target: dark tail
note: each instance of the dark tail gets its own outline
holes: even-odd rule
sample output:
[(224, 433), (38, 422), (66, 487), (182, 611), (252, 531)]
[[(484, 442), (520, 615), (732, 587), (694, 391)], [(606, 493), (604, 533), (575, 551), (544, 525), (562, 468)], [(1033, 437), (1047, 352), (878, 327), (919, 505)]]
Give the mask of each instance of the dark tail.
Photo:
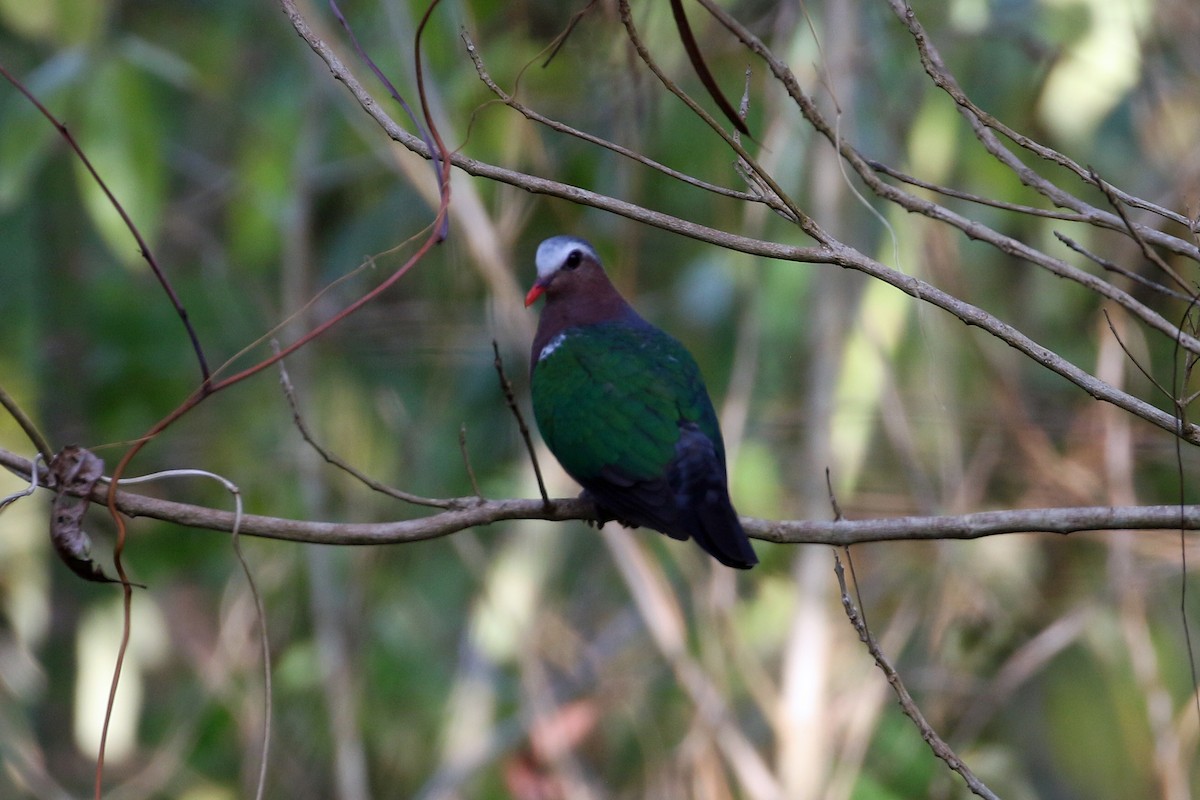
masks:
[(714, 444), (694, 423), (681, 424), (681, 435), (676, 447), (676, 457), (667, 476), (674, 492), (678, 521), (677, 530), (694, 538), (702, 549), (724, 565), (739, 569), (748, 569), (758, 563), (758, 559), (740, 522), (729, 498), (724, 460)]
[(719, 492), (714, 486), (705, 493), (704, 501), (696, 507), (688, 526), (692, 536), (702, 549), (725, 566), (740, 569), (749, 569), (758, 563), (758, 559), (723, 486)]

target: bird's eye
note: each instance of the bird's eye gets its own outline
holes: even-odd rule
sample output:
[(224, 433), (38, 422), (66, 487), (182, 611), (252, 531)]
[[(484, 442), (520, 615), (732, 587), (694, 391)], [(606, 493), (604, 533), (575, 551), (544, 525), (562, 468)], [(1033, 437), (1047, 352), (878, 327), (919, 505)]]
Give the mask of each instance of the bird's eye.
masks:
[(567, 257), (564, 263), (565, 269), (574, 269), (579, 266), (582, 260), (582, 253), (578, 250), (572, 250)]

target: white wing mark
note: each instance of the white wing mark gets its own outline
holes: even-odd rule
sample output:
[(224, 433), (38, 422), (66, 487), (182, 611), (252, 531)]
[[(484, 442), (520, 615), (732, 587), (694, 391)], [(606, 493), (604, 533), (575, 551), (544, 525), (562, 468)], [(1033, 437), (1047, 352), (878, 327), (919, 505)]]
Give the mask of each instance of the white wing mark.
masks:
[(539, 362), (544, 360), (556, 350), (566, 339), (566, 332), (559, 334), (543, 347), (539, 354), (538, 359)]

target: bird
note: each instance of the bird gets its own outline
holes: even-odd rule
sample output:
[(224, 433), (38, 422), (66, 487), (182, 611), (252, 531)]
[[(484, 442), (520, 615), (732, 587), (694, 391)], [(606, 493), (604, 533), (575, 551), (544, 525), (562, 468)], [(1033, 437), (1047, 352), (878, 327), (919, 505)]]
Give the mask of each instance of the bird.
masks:
[(679, 341), (642, 318), (611, 283), (593, 246), (579, 237), (560, 235), (544, 240), (536, 250), (537, 277), (525, 299), (526, 308), (545, 296), (531, 350), (531, 396), (536, 423), (551, 452), (596, 507), (600, 523), (614, 519), (627, 527), (647, 527), (678, 540), (692, 539), (706, 552), (728, 568), (748, 569), (759, 562), (729, 498), (724, 442), (714, 408), (694, 358)]

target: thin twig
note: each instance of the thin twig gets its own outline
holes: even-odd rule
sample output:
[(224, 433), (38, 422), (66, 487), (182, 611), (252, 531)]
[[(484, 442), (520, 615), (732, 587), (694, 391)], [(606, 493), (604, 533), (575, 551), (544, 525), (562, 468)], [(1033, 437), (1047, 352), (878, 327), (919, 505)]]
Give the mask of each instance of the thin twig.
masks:
[(102, 800), (104, 771), (109, 731), (115, 704), (115, 699), (131, 635), (131, 609), (133, 584), (129, 579), (120, 560), (115, 558), (114, 565), (122, 586), (123, 602), (122, 631), (107, 698), (97, 754), (96, 767), (94, 775), (94, 800)]
[(264, 722), (261, 743), (260, 761), (256, 785), (255, 800), (260, 800), (264, 797), (269, 763), (273, 710), (273, 690), (272, 665), (265, 607), (251, 570), (241, 547), (238, 528), (242, 512), (240, 493), (233, 487), (237, 504), (237, 516), (231, 536), (231, 543), (247, 582), (259, 622), (259, 644), (261, 649), (264, 686)]
[(517, 100), (497, 84), (484, 65), (479, 49), (465, 29), (459, 32), (480, 79), (501, 102), (527, 118), (556, 132), (571, 136), (611, 151), (657, 171), (673, 179), (706, 191), (723, 196), (749, 202), (762, 202), (772, 205), (767, 198), (760, 195), (731, 189), (704, 181), (666, 166), (644, 155), (623, 146), (545, 116)]
[[(1069, 170), (1086, 183), (1097, 186), (1088, 169), (1060, 153), (1012, 129), (976, 105), (965, 93), (942, 61), (940, 54), (921, 24), (915, 12), (906, 0), (888, 0), (894, 13), (908, 29), (916, 45), (923, 67), (935, 85), (951, 98), (983, 147), (1023, 183), (1046, 197), (1057, 206), (1071, 209), (1086, 215), (1090, 224), (1115, 230), (1124, 230), (1119, 217), (1091, 206), (1040, 175), (1020, 161), (996, 136), (997, 132), (1024, 149), (1044, 160)], [(1200, 249), (1182, 239), (1143, 226), (1142, 233), (1156, 245), (1195, 259), (1200, 258)], [(1122, 201), (1150, 211), (1181, 225), (1188, 225), (1186, 218), (1177, 213), (1123, 193), (1118, 193)]]
[[(281, 387), (292, 414), (294, 424), (304, 440), (328, 463), (345, 472), (374, 491), (381, 493), (398, 500), (416, 505), (446, 509), (461, 508), (474, 502), (469, 498), (432, 498), (420, 496), (384, 484), (366, 474), (319, 443), (309, 429), (300, 410), (293, 385), (283, 359), (278, 362)], [(272, 340), (272, 348), (276, 353), (279, 349), (278, 342)]]
[(1070, 249), (1084, 256), (1106, 270), (1123, 276), (1151, 290), (1166, 296), (1186, 303), (1191, 300), (1191, 296), (1171, 289), (1123, 267), (1092, 252), (1061, 232), (1054, 231), (1055, 237)]
[(835, 551), (835, 564), (834, 569), (840, 589), (843, 607), (853, 627), (893, 689), (903, 713), (911, 719), (934, 754), (962, 777), (971, 793), (988, 800), (998, 800), (997, 796), (981, 781), (974, 774), (932, 727), (925, 718), (890, 661), (879, 647), (849, 593), (841, 560)]
[(479, 486), (470, 458), (467, 442), (467, 429), (465, 421), (460, 427), (459, 440), (460, 450), (466, 471), (476, 497), (483, 501), (484, 498)]
[(642, 40), (634, 22), (628, 0), (617, 0), (621, 19), (631, 43), (642, 60), (664, 87), (687, 105), (689, 109), (723, 139), (756, 175), (763, 181), (797, 221), (802, 230), (819, 243), (828, 245), (833, 241), (808, 214), (803, 211), (751, 154), (706, 111), (663, 72)]
[(541, 65), (544, 70), (552, 61), (566, 42), (577, 25), (596, 5), (599, 0), (589, 0), (588, 4), (582, 9), (576, 12), (569, 20), (564, 30), (557, 35), (551, 44), (549, 53)]
[(12, 417), (38, 451), (43, 462), (48, 464), (53, 460), (54, 452), (45, 437), (16, 401), (4, 388), (0, 385), (0, 404)]
[(1140, 363), (1130, 351), (1118, 333), (1109, 314), (1107, 309), (1101, 309), (1108, 327), (1114, 338), (1129, 360), (1142, 375), (1149, 381), (1168, 399), (1172, 399), (1173, 395), (1154, 378)]
[[(1117, 303), (1151, 328), (1181, 342), (1182, 346), (1193, 352), (1200, 352), (1200, 340), (1191, 335), (1182, 335), (1179, 328), (1125, 291), (1100, 278), (991, 228), (978, 221), (958, 214), (943, 206), (912, 194), (881, 180), (864, 156), (838, 134), (837, 128), (826, 120), (813, 100), (803, 90), (789, 66), (738, 20), (712, 0), (698, 0), (753, 52), (763, 59), (812, 127), (827, 140), (877, 195), (909, 211), (952, 226), (970, 238), (982, 241), (1004, 253), (1025, 260)], [(1150, 241), (1194, 258), (1200, 257), (1200, 247), (1189, 245), (1179, 249), (1179, 240), (1146, 233)], [(1108, 228), (1125, 231), (1117, 216), (1091, 209), (1096, 215), (1109, 218)], [(1160, 416), (1158, 426), (1170, 425), (1169, 419)]]
[(492, 342), (494, 354), (494, 365), (508, 406), (516, 420), (533, 468), (544, 505), (548, 511), (551, 506), (551, 501), (545, 486), (542, 474), (530, 433), (515, 397), (512, 386), (504, 371), (502, 359), (499, 350), (498, 344), (494, 338)]
[(831, 478), (831, 471), (828, 465), (825, 469), (825, 477), (828, 496), (833, 513), (835, 522), (842, 522), (845, 518), (836, 497)]
[(1108, 200), (1112, 208), (1116, 211), (1130, 236), (1138, 245), (1144, 257), (1152, 263), (1175, 282), (1182, 290), (1190, 290), (1191, 286), (1171, 267), (1162, 258), (1146, 241), (1139, 229), (1130, 219), (1125, 209), (1125, 205), (1117, 193), (1116, 189), (1102, 179), (1094, 168), (1089, 168), (1089, 174)]
[(1075, 222), (1089, 222), (1089, 217), (1080, 213), (1063, 211), (1007, 202), (944, 186), (923, 180), (874, 159), (866, 159), (866, 163), (874, 170), (909, 185), (952, 198), (961, 200), (975, 204), (1026, 215)]
[[(108, 202), (118, 214), (138, 245), (140, 255), (147, 262), (159, 283), (167, 295), (182, 323), (188, 336), (199, 365), (203, 384), (207, 386), (211, 379), (208, 363), (196, 332), (181, 301), (157, 261), (137, 226), (102, 178), (68, 128), (28, 89), (0, 63), (0, 74), (11, 84), (50, 122), (70, 148), (105, 196)], [(52, 454), (43, 451), (43, 456), (48, 462)]]
[[(1188, 565), (1187, 550), (1187, 539), (1185, 532), (1186, 486), (1181, 443), (1177, 436), (1174, 441), (1178, 503), (1180, 561), (1180, 617), (1183, 630), (1192, 686), (1192, 694), (1198, 719), (1200, 721), (1200, 677), (1198, 673), (1196, 657), (1191, 635), (1187, 606)], [(1178, 425), (1182, 428), (1185, 423), (1186, 404), (1178, 397), (1186, 388), (1194, 360), (1176, 344), (1173, 355), (1172, 392)], [(1188, 304), (1180, 323), (1180, 329), (1190, 321), (1194, 331), (1196, 324), (1194, 316), (1200, 294)], [(1178, 365), (1182, 354), (1184, 361), (1182, 371)]]

